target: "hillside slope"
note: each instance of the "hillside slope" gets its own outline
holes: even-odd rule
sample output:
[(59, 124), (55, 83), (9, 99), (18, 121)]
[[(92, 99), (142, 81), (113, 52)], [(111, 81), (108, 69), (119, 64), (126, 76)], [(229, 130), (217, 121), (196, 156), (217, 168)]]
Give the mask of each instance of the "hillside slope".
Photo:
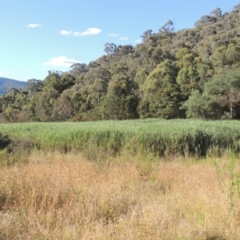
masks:
[(2, 94), (6, 94), (9, 87), (18, 88), (23, 88), (25, 87), (27, 83), (23, 81), (20, 81), (6, 78), (0, 77), (0, 95)]
[(203, 15), (195, 24), (195, 28), (174, 31), (174, 23), (170, 20), (155, 33), (150, 29), (141, 34), (142, 42), (134, 46), (130, 45), (117, 45), (109, 42), (104, 45), (105, 54), (89, 64), (80, 63), (72, 64), (70, 72), (50, 71), (43, 81), (35, 79), (28, 81), (28, 87), (22, 91), (12, 91), (0, 96), (0, 118), (11, 122), (20, 121), (80, 121), (107, 120), (111, 119), (118, 120), (128, 119), (161, 118), (167, 119), (182, 118), (219, 119), (240, 119), (240, 4), (237, 4), (230, 13), (222, 13), (221, 9), (217, 8), (211, 11), (208, 15)]

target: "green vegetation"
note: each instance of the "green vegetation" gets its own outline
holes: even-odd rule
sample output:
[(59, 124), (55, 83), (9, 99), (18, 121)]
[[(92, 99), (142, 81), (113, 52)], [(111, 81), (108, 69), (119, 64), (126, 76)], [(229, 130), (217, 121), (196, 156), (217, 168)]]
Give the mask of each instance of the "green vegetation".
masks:
[[(240, 228), (240, 169), (239, 164), (240, 142), (240, 132), (239, 121), (233, 119), (240, 119), (240, 3), (231, 12), (223, 14), (219, 8), (200, 18), (193, 29), (184, 29), (175, 33), (173, 21), (169, 21), (154, 34), (150, 28), (142, 34), (142, 43), (134, 47), (130, 45), (120, 46), (108, 42), (104, 45), (106, 54), (95, 61), (85, 64), (74, 64), (69, 72), (62, 73), (49, 71), (48, 75), (43, 81), (34, 79), (29, 80), (25, 89), (10, 88), (8, 93), (0, 97), (0, 239), (164, 239), (238, 239)], [(195, 118), (191, 120), (183, 118)]]
[(151, 29), (147, 30), (141, 35), (142, 43), (135, 46), (128, 45), (118, 46), (113, 43), (105, 43), (104, 48), (106, 54), (87, 64), (77, 63), (72, 66), (69, 72), (59, 72), (49, 71), (48, 76), (42, 81), (34, 79), (28, 80), (27, 87), (21, 90), (10, 89), (8, 93), (0, 97), (0, 122), (51, 121), (84, 121), (116, 119), (114, 120), (146, 118), (163, 118), (167, 119), (180, 118), (225, 119), (240, 119), (240, 96), (239, 92), (240, 84), (240, 30), (239, 26), (240, 18), (240, 3), (227, 13), (222, 13), (221, 9), (216, 8), (207, 15), (202, 16), (195, 24), (195, 28), (175, 31), (173, 21), (169, 21), (161, 27), (155, 34)]
[(15, 142), (21, 143), (23, 147), (54, 151), (55, 150), (64, 153), (72, 151), (77, 152), (84, 152), (93, 158), (102, 154), (105, 158), (105, 154), (116, 155), (126, 150), (134, 154), (139, 153), (150, 153), (156, 156), (166, 156), (168, 157), (172, 155), (204, 157), (208, 155), (215, 155), (219, 156), (227, 150), (237, 153), (240, 151), (240, 130), (238, 121), (214, 121), (192, 120), (169, 120), (148, 119), (144, 120), (106, 121), (74, 123), (69, 122), (57, 123), (23, 123), (1, 124), (1, 132), (7, 135)]
[(9, 145), (11, 141), (8, 137), (9, 136), (3, 135), (1, 132), (0, 135), (0, 150), (5, 148)]

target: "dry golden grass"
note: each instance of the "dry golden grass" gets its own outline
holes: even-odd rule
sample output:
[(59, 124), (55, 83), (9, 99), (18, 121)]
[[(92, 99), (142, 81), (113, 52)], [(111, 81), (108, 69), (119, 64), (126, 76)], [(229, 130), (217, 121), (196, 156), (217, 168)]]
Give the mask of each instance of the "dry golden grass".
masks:
[(17, 239), (72, 239), (76, 240), (83, 239), (100, 239), (104, 240), (109, 239), (203, 239), (207, 240), (228, 239), (239, 239), (240, 233), (240, 199), (238, 185), (238, 179), (239, 165), (236, 159), (231, 166), (231, 159), (226, 158), (216, 159), (210, 159), (198, 161), (194, 160), (157, 161), (142, 159), (138, 157), (124, 156), (104, 161), (89, 161), (79, 155), (68, 154), (62, 155), (55, 153), (46, 153), (40, 152), (31, 156), (27, 164), (0, 169), (0, 240)]

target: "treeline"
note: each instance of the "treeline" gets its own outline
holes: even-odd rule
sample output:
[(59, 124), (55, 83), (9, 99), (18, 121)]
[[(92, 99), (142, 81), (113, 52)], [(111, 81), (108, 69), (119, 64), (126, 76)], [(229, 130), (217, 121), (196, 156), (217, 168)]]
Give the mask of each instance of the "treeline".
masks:
[(116, 45), (110, 42), (104, 45), (106, 54), (88, 64), (74, 64), (69, 72), (59, 72), (49, 71), (48, 76), (42, 81), (34, 79), (29, 80), (25, 89), (9, 89), (8, 94), (0, 96), (0, 121), (64, 121), (68, 120), (77, 121), (108, 119), (160, 118), (195, 118), (218, 119), (240, 119), (240, 3), (230, 13), (224, 13), (218, 8), (203, 16), (196, 22), (194, 28), (175, 31), (173, 22), (169, 21), (155, 33), (151, 30), (147, 30), (141, 35), (142, 43), (135, 46), (129, 45)]

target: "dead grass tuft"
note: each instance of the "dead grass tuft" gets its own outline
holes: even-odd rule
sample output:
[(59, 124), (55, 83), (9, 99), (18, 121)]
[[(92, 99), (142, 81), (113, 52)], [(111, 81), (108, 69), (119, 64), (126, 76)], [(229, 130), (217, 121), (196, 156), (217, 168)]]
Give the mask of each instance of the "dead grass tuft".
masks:
[[(161, 161), (151, 161), (129, 156), (122, 156), (97, 162), (87, 160), (80, 155), (37, 152), (29, 158), (27, 164), (0, 169), (0, 239), (111, 239), (199, 239), (208, 240), (237, 239), (240, 231), (240, 208), (237, 182), (239, 165), (236, 160), (233, 170), (225, 169), (230, 159), (209, 159), (201, 163), (191, 161), (187, 164), (181, 160), (176, 160), (171, 162)], [(235, 181), (232, 188), (228, 187)]]

